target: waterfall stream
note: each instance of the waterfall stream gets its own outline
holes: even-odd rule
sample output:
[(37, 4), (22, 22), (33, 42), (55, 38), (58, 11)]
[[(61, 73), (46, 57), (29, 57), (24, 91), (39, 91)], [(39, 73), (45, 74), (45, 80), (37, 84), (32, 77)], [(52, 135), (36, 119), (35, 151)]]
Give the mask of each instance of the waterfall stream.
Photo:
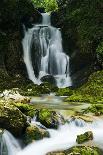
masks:
[[(38, 84), (42, 83), (41, 82), (41, 78), (47, 75), (50, 75), (54, 77), (56, 81), (57, 86), (60, 87), (64, 87), (71, 86), (71, 79), (69, 73), (69, 56), (66, 55), (63, 50), (62, 43), (62, 38), (61, 33), (59, 29), (51, 26), (50, 17), (51, 16), (47, 13), (43, 13), (42, 16), (42, 24), (40, 25), (34, 25), (33, 28), (29, 29), (26, 31), (25, 32), (25, 36), (22, 42), (23, 46), (24, 54), (24, 62), (25, 62), (29, 78), (35, 83)], [(32, 55), (33, 53), (34, 57), (32, 57)]]
[(48, 130), (50, 134), (50, 138), (45, 138), (42, 140), (37, 141), (32, 143), (22, 150), (21, 149), (16, 139), (12, 138), (11, 134), (8, 134), (8, 132), (5, 133), (4, 136), (7, 146), (8, 150), (8, 155), (29, 155), (27, 154), (34, 155), (46, 155), (46, 153), (53, 151), (65, 149), (71, 148), (73, 146), (77, 145), (76, 143), (76, 139), (77, 135), (81, 134), (87, 131), (92, 131), (94, 136), (94, 139), (92, 143), (93, 143), (100, 147), (101, 148), (103, 148), (103, 140), (102, 142), (103, 136), (103, 120), (98, 119), (100, 120), (95, 121), (92, 123), (87, 123), (82, 120), (78, 120), (78, 119), (74, 121), (72, 120), (70, 120), (70, 123), (66, 123), (65, 125), (60, 126), (58, 130), (48, 129)]

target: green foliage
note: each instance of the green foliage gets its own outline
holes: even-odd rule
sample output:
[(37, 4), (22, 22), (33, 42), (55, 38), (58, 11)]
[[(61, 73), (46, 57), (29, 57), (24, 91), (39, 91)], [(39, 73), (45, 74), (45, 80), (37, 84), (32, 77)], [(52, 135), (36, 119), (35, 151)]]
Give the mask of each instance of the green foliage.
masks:
[(100, 61), (103, 65), (103, 41), (101, 41), (96, 50), (97, 56), (99, 60), (99, 63)]
[(75, 92), (73, 89), (73, 95), (72, 95), (65, 100), (68, 102), (81, 102), (94, 103), (92, 104), (99, 103), (103, 103), (103, 71), (98, 71), (94, 73), (89, 77), (87, 84), (86, 82), (84, 85), (77, 89), (75, 89)]
[[(103, 16), (103, 13), (102, 8), (103, 10), (102, 1), (100, 0), (71, 0), (73, 1), (67, 0), (61, 0), (62, 3), (61, 4), (59, 7), (60, 19), (59, 18), (60, 25), (62, 25), (64, 35), (67, 41), (68, 38), (67, 44), (68, 42), (69, 46), (71, 46), (70, 50), (72, 51), (79, 49), (79, 50), (81, 54), (86, 53), (84, 54), (90, 53), (92, 57), (96, 55), (96, 48), (98, 47), (99, 44), (99, 49), (97, 49), (98, 52), (99, 50), (98, 54), (101, 54), (102, 50), (101, 40), (103, 40), (103, 24), (102, 20)], [(70, 45), (69, 42), (71, 43), (73, 40), (73, 46)]]
[(56, 0), (32, 0), (32, 1), (36, 7), (41, 7), (45, 8), (46, 12), (50, 12), (58, 9), (58, 6)]
[(92, 105), (83, 112), (87, 113), (90, 112), (98, 116), (99, 115), (103, 115), (103, 104), (95, 104), (93, 105)]

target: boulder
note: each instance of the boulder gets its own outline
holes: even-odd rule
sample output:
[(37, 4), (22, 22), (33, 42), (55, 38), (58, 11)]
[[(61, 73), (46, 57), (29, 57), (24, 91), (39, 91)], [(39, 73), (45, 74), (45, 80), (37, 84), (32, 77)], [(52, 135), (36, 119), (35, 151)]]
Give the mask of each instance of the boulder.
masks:
[(87, 141), (92, 140), (93, 140), (93, 135), (92, 131), (87, 131), (89, 132), (86, 132), (83, 134), (77, 136), (76, 142), (79, 144), (81, 144)]
[(56, 85), (56, 81), (54, 77), (51, 75), (45, 75), (47, 76), (43, 76), (41, 79), (42, 82), (47, 82), (51, 84)]
[(43, 139), (45, 137), (50, 137), (49, 132), (46, 130), (35, 125), (31, 125), (27, 127), (24, 135), (24, 143), (27, 144), (34, 142), (32, 141)]
[(2, 128), (6, 129), (12, 133), (12, 134), (16, 136), (20, 136), (23, 132), (25, 128), (26, 124), (26, 120), (27, 120), (26, 116), (24, 116), (22, 112), (16, 107), (12, 104), (7, 102), (8, 101), (2, 101), (1, 99), (0, 104), (0, 128)]
[(74, 147), (73, 147), (67, 150), (54, 152), (48, 153), (45, 155), (102, 155), (103, 152), (99, 149), (96, 147), (82, 146), (76, 146)]
[(42, 109), (38, 111), (37, 114), (37, 121), (38, 121), (43, 125), (48, 128), (52, 128), (57, 129), (58, 128), (60, 124), (64, 124), (65, 122), (64, 118), (58, 113), (54, 111), (51, 111), (47, 109)]

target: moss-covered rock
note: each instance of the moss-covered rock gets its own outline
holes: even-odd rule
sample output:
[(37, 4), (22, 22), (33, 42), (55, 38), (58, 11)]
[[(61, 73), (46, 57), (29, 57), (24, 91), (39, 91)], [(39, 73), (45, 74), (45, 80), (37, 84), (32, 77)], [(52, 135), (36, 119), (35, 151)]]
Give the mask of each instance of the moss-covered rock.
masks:
[(67, 150), (63, 151), (52, 152), (47, 154), (48, 155), (102, 155), (103, 152), (97, 148), (96, 147), (82, 146), (77, 146), (73, 147)]
[(27, 127), (24, 135), (24, 143), (27, 144), (34, 142), (32, 141), (43, 139), (45, 137), (49, 137), (49, 132), (44, 129), (40, 128), (35, 125), (31, 125)]
[(37, 114), (37, 121), (38, 121), (46, 127), (48, 128), (52, 128), (57, 129), (58, 128), (60, 124), (64, 124), (64, 122), (65, 122), (63, 117), (61, 115), (54, 111), (51, 111), (47, 109), (42, 109), (38, 111)]
[(20, 136), (23, 132), (23, 131), (25, 128), (26, 124), (26, 120), (27, 120), (26, 116), (24, 116), (22, 112), (16, 107), (12, 104), (5, 101), (0, 100), (0, 128), (3, 128), (8, 130), (16, 136)]
[(87, 141), (92, 140), (93, 140), (93, 133), (91, 131), (87, 131), (89, 132), (86, 132), (83, 134), (77, 136), (76, 142), (79, 144), (81, 144)]
[(37, 110), (34, 109), (34, 106), (30, 105), (31, 104), (21, 103), (15, 103), (15, 105), (21, 112), (27, 116), (29, 116), (33, 118)]

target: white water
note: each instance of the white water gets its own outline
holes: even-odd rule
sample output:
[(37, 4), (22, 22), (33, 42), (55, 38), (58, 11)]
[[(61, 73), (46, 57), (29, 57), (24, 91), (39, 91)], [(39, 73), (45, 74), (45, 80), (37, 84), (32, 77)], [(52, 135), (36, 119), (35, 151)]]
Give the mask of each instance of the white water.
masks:
[(10, 138), (9, 139), (7, 142), (7, 145), (9, 149), (9, 154), (7, 155), (29, 155), (27, 154), (34, 155), (44, 155), (49, 152), (58, 150), (67, 149), (78, 144), (76, 144), (76, 139), (77, 135), (81, 134), (87, 131), (92, 131), (94, 136), (94, 138), (93, 142), (99, 146), (99, 147), (103, 148), (103, 120), (99, 120), (94, 122), (95, 123), (85, 123), (84, 121), (80, 120), (75, 120), (77, 121), (72, 121), (68, 124), (63, 125), (57, 130), (48, 129), (48, 130), (50, 134), (51, 138), (46, 138), (42, 140), (35, 142), (28, 146), (23, 150), (18, 152), (18, 148), (19, 148), (18, 146), (16, 152), (15, 149), (16, 148), (14, 144), (12, 144), (13, 142), (11, 138), (12, 137), (4, 138), (6, 139)]
[[(62, 41), (61, 33), (59, 29), (51, 26), (49, 14), (45, 13), (43, 13), (42, 16), (42, 24), (40, 25), (33, 25), (35, 26), (31, 29), (28, 29), (28, 31), (25, 31), (25, 36), (22, 42), (23, 43), (24, 57), (24, 61), (26, 65), (28, 74), (30, 79), (35, 83), (38, 84), (40, 84), (41, 80), (40, 82), (41, 77), (45, 76), (46, 75), (50, 75), (54, 76), (55, 79), (58, 87), (64, 87), (71, 86), (72, 83), (69, 74), (69, 57), (63, 52)], [(37, 63), (39, 75), (38, 78), (36, 78), (32, 64), (31, 55), (31, 49), (33, 42), (38, 46), (38, 50), (39, 58), (38, 57), (36, 58), (35, 56), (35, 59), (39, 59)]]
[[(5, 130), (3, 134), (2, 139), (3, 143), (6, 144), (8, 152), (8, 155), (16, 155), (21, 149), (21, 148), (18, 142), (13, 136), (12, 134)], [(2, 151), (1, 154), (0, 155), (2, 155)], [(3, 144), (2, 143), (2, 145), (3, 145)]]

